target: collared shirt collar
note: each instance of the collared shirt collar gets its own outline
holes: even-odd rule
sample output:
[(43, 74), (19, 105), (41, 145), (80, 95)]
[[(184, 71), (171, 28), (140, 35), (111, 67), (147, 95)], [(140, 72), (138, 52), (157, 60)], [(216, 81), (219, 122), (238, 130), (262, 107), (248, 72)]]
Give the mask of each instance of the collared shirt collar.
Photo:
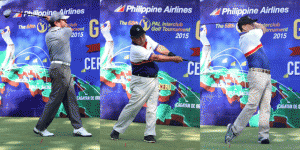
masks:
[[(137, 43), (132, 42), (132, 45), (139, 46), (141, 45), (135, 44)], [(146, 41), (147, 43), (147, 40)], [(143, 46), (142, 45), (142, 47), (143, 47)]]
[(247, 33), (248, 32), (243, 32), (239, 34), (241, 36)]
[(52, 27), (48, 30), (52, 32), (55, 31), (56, 31), (60, 29), (60, 27)]

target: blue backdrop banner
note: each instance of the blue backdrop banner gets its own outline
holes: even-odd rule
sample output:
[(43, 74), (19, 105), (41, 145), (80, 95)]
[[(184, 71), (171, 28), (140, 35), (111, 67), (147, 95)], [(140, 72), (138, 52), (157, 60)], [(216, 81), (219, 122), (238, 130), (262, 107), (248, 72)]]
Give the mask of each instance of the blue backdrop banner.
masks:
[[(141, 25), (149, 36), (155, 41), (162, 45), (175, 54), (189, 60), (177, 64), (173, 62), (157, 63), (160, 70), (158, 74), (160, 84), (159, 101), (157, 113), (157, 123), (160, 124), (199, 127), (200, 101), (199, 85), (200, 81), (200, 73), (199, 22), (199, 1), (159, 0), (122, 0), (116, 1), (102, 0), (100, 4), (100, 23), (105, 25), (103, 29), (110, 25), (110, 29), (109, 33), (106, 32), (100, 36), (100, 51), (102, 64), (100, 62), (101, 74), (100, 79), (101, 97), (100, 118), (117, 120), (122, 110), (129, 100), (131, 95), (129, 86), (131, 78), (130, 47), (131, 43), (130, 34), (130, 29), (132, 25), (137, 24)], [(145, 104), (137, 116), (134, 121), (139, 122), (145, 122), (145, 111), (147, 106)], [(106, 38), (110, 34), (113, 40), (113, 44)], [(110, 69), (104, 68), (108, 64), (112, 64)]]
[[(66, 15), (70, 16), (67, 23), (71, 26), (73, 31), (71, 39), (71, 56), (72, 60), (71, 65), (72, 74), (74, 78), (74, 84), (81, 114), (84, 117), (99, 117), (100, 103), (100, 85), (99, 76), (100, 68), (99, 61), (100, 63), (99, 50), (100, 52), (99, 35), (100, 28), (99, 21), (99, 0), (81, 0), (77, 1), (67, 0), (59, 0), (47, 1), (39, 0), (35, 1), (25, 0), (12, 0), (10, 1), (0, 1), (0, 10), (1, 14), (9, 8), (12, 12), (7, 19), (4, 15), (0, 15), (0, 29), (6, 29), (1, 33), (6, 33), (8, 28), (11, 32), (10, 36), (15, 46), (14, 59), (13, 68), (8, 68), (5, 59), (8, 54), (7, 44), (3, 35), (0, 39), (0, 63), (5, 67), (0, 72), (1, 77), (0, 86), (0, 116), (14, 116), (18, 117), (25, 116), (40, 116), (46, 103), (49, 99), (49, 95), (51, 91), (51, 84), (48, 71), (51, 62), (45, 40), (45, 36), (51, 25), (43, 18), (32, 15), (51, 16), (53, 11), (58, 11)], [(66, 117), (66, 113), (62, 106), (57, 115)]]
[[(299, 5), (299, 1), (291, 1), (271, 0), (259, 1), (233, 0), (215, 1), (201, 0), (200, 5), (200, 15), (201, 25), (206, 24), (207, 30), (207, 37), (211, 45), (211, 60), (209, 68), (211, 72), (210, 74), (201, 74), (201, 86), (200, 90), (201, 96), (201, 110), (200, 125), (226, 125), (233, 122), (244, 107), (248, 100), (248, 83), (247, 79), (248, 65), (244, 55), (241, 51), (239, 45), (239, 33), (236, 28), (236, 24), (239, 18), (246, 15), (258, 20), (257, 22), (265, 25), (268, 31), (262, 37), (261, 41), (270, 63), (272, 83), (272, 91), (270, 127), (300, 127), (299, 116), (300, 111), (299, 102), (300, 98), (299, 75), (299, 42), (300, 36), (299, 29), (300, 23)], [(259, 108), (249, 122), (249, 126), (258, 126)]]

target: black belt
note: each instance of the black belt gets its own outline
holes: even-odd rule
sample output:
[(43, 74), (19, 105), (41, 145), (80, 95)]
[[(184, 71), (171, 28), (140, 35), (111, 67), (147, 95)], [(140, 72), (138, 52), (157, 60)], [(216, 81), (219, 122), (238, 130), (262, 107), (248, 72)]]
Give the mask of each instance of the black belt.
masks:
[(259, 68), (250, 68), (250, 71), (254, 71), (259, 72), (270, 74), (270, 70)]
[(156, 75), (152, 75), (138, 74), (132, 74), (134, 75), (143, 77), (156, 78), (157, 77), (157, 73)]

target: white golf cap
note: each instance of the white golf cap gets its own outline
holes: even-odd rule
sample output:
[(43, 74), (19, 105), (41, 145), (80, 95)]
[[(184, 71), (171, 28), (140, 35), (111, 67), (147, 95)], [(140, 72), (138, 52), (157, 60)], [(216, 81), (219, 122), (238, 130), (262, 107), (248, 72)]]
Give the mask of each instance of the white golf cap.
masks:
[(53, 12), (49, 20), (49, 22), (54, 22), (61, 19), (67, 19), (71, 16), (65, 16), (63, 13), (59, 12)]

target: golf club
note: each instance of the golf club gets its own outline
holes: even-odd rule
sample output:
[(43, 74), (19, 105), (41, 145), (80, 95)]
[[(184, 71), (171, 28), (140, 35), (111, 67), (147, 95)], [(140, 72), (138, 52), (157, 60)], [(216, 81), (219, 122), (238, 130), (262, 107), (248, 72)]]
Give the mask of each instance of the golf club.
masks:
[(196, 62), (198, 61), (186, 60), (188, 59), (183, 59), (183, 61), (187, 61)]
[[(11, 9), (8, 9), (4, 11), (3, 14), (6, 18), (10, 17), (11, 13), (12, 13)], [(20, 12), (12, 12), (15, 13), (21, 13), (25, 14), (39, 17), (46, 18), (45, 16), (42, 16), (31, 14)]]

